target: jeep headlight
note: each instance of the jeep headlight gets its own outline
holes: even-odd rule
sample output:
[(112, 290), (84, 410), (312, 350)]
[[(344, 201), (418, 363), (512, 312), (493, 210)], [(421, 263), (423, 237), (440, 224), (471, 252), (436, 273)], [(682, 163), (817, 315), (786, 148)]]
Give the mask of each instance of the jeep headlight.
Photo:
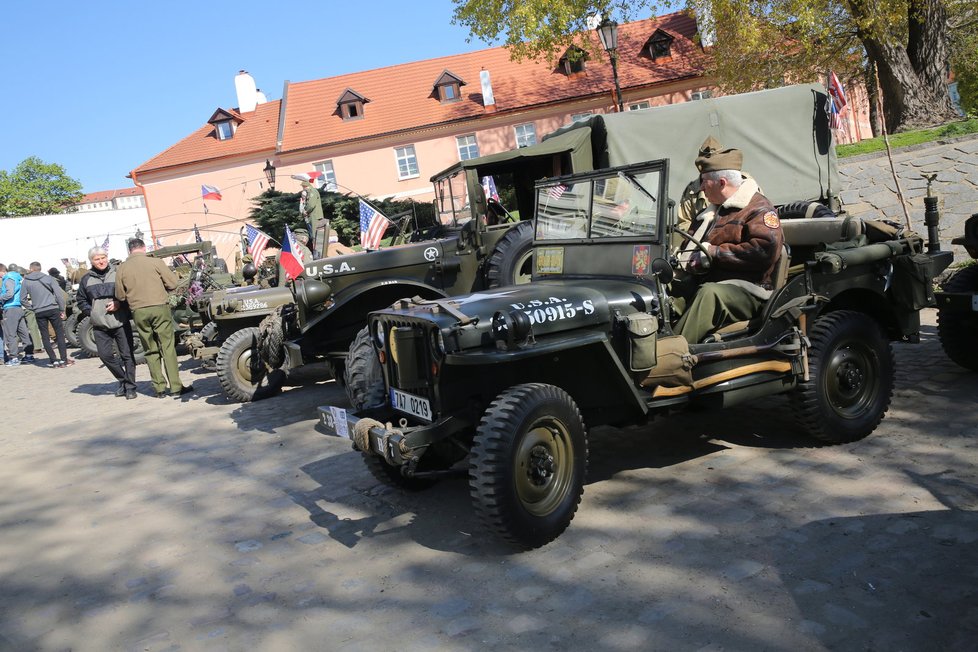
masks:
[(513, 347), (516, 343), (525, 341), (531, 331), (531, 320), (523, 311), (514, 310), (508, 313), (498, 311), (493, 315), (490, 325), (490, 335), (499, 345), (508, 348)]

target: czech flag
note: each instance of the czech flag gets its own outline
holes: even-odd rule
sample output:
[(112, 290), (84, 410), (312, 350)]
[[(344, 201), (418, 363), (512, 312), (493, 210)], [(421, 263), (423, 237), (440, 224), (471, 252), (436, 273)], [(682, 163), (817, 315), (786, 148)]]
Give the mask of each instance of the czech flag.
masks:
[(303, 274), (304, 268), (301, 254), (299, 251), (298, 246), (290, 229), (286, 225), (280, 256), (280, 262), (286, 274), (288, 280), (292, 280)]
[(208, 199), (215, 200), (221, 200), (222, 196), (220, 190), (214, 186), (206, 185), (202, 185), (201, 188), (202, 194), (202, 198), (206, 200)]

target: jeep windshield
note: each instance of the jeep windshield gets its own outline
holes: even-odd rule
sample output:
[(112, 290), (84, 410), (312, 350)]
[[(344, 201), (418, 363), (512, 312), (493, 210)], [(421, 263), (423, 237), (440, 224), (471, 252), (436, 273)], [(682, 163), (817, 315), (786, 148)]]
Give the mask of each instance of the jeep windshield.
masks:
[(466, 172), (462, 169), (458, 169), (452, 174), (446, 175), (435, 180), (435, 209), (437, 218), (441, 224), (459, 225), (471, 220), (472, 214), (466, 180)]
[(568, 180), (557, 179), (538, 183), (536, 210), (536, 240), (602, 239), (628, 237), (639, 237), (657, 240), (660, 230), (660, 218), (665, 176), (663, 163), (652, 166), (647, 164), (600, 172)]

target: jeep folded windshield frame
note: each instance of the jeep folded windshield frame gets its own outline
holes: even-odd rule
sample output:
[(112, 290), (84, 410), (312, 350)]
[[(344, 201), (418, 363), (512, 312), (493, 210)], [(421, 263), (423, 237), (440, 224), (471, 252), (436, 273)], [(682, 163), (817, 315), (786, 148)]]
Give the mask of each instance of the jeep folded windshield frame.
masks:
[(536, 183), (536, 241), (594, 241), (625, 238), (660, 244), (665, 230), (666, 209), (668, 204), (666, 193), (668, 170), (667, 160), (662, 160), (543, 180)]

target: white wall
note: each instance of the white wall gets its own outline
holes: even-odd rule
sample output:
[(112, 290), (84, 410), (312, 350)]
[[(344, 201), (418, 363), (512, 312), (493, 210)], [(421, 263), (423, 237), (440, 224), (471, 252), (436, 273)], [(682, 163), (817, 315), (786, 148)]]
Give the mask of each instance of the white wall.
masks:
[(78, 212), (62, 214), (7, 218), (0, 219), (0, 261), (6, 264), (15, 263), (26, 268), (33, 261), (39, 261), (45, 272), (53, 266), (65, 271), (61, 258), (75, 258), (81, 261), (87, 261), (87, 252), (93, 246), (100, 246), (109, 234), (109, 257), (124, 260), (127, 256), (126, 241), (138, 228), (143, 232), (148, 244), (150, 231), (146, 208)]

